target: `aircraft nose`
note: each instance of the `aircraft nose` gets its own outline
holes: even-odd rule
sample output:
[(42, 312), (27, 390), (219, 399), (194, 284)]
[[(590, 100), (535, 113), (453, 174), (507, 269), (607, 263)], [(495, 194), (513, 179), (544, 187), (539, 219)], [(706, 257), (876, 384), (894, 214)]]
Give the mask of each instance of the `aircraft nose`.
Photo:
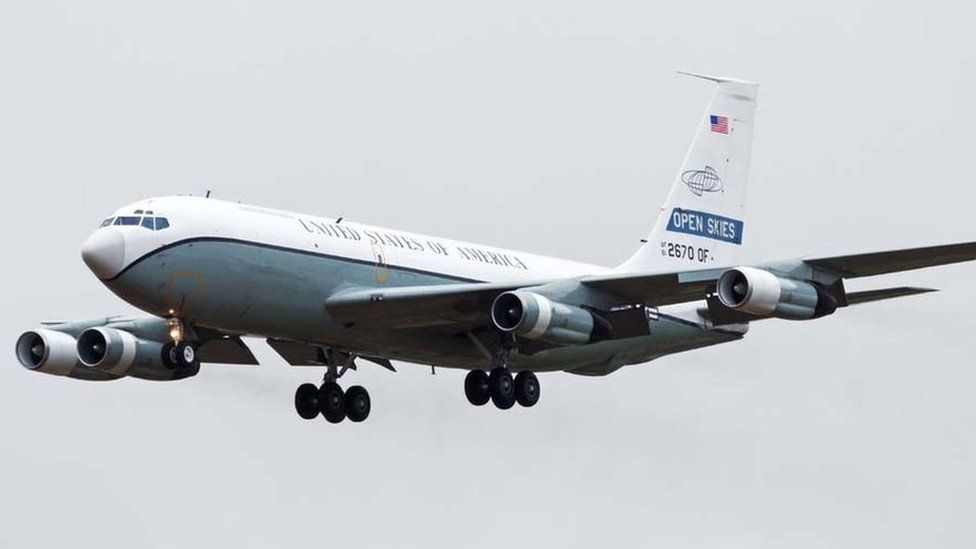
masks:
[(125, 244), (124, 237), (120, 231), (111, 227), (96, 230), (82, 245), (81, 254), (84, 261), (97, 277), (101, 279), (108, 279), (118, 274), (122, 269), (124, 264)]

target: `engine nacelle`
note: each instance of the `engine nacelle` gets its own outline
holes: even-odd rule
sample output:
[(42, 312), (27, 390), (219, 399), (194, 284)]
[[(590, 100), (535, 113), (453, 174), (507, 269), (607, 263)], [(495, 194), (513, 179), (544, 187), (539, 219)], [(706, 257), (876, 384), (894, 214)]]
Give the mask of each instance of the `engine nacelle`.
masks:
[(162, 344), (158, 342), (139, 338), (126, 331), (107, 327), (94, 327), (83, 331), (79, 336), (77, 342), (77, 355), (82, 364), (92, 369), (103, 371), (118, 376), (126, 375), (142, 379), (157, 380), (170, 380), (181, 379), (195, 375), (199, 372), (199, 367), (171, 369), (164, 365), (162, 359)]
[(537, 293), (518, 291), (502, 293), (494, 300), (491, 311), (492, 323), (500, 330), (530, 339), (536, 339), (559, 345), (581, 345), (609, 338), (610, 326), (606, 320), (582, 308), (553, 301)]
[(822, 317), (833, 313), (837, 307), (837, 301), (823, 289), (811, 283), (779, 277), (765, 270), (749, 267), (740, 267), (729, 270), (722, 274), (717, 283), (718, 298), (724, 306), (734, 310), (759, 316), (770, 316), (794, 320), (804, 320)]
[(19, 337), (15, 347), (18, 360), (25, 367), (29, 369), (55, 375), (67, 376), (78, 363), (76, 352), (76, 342), (70, 335), (49, 329), (38, 329), (26, 332)]
[(46, 374), (62, 376), (92, 381), (104, 381), (119, 378), (108, 373), (88, 368), (79, 362), (76, 351), (76, 340), (69, 334), (55, 330), (47, 329), (37, 329), (23, 333), (18, 339), (15, 346), (15, 350), (18, 360), (25, 368)]

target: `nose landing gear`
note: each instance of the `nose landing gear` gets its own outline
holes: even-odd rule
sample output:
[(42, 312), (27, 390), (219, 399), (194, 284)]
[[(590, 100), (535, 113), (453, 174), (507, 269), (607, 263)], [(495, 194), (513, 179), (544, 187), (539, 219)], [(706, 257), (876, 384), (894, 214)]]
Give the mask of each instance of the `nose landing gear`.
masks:
[(161, 358), (164, 365), (169, 369), (188, 368), (199, 368), (199, 361), (197, 357), (196, 348), (193, 343), (187, 341), (175, 342), (171, 341), (163, 345), (161, 352)]

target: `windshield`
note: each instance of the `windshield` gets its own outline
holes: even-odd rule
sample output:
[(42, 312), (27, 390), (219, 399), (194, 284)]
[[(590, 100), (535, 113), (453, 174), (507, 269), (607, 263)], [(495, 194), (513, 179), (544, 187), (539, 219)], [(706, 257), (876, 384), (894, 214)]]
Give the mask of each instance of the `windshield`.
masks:
[[(117, 226), (138, 226), (153, 231), (157, 231), (167, 229), (170, 225), (168, 219), (164, 217), (158, 217), (150, 215), (144, 216), (125, 216), (111, 217), (104, 220), (98, 227), (101, 228), (114, 225)], [(143, 210), (137, 210), (136, 213), (143, 213)], [(144, 213), (152, 214), (151, 210)]]

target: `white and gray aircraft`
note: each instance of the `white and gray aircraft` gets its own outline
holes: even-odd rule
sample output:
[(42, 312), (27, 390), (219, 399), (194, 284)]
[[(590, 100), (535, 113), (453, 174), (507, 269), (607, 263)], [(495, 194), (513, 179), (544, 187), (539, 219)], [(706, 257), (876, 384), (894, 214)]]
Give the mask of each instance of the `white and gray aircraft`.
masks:
[(394, 371), (391, 360), (468, 370), (463, 389), (470, 404), (532, 407), (541, 396), (537, 372), (561, 371), (597, 377), (671, 354), (742, 339), (753, 321), (770, 318), (807, 320), (825, 317), (846, 306), (933, 291), (925, 288), (900, 287), (848, 292), (844, 280), (976, 259), (976, 242), (866, 254), (744, 265), (736, 261), (745, 237), (744, 212), (758, 85), (735, 79), (695, 75), (715, 83), (716, 89), (653, 230), (634, 254), (615, 269), (329, 218), (197, 197), (151, 198), (123, 207), (104, 220), (82, 246), (83, 261), (113, 293), (152, 316), (144, 318), (109, 317), (77, 322), (47, 323), (20, 336), (15, 346), (18, 359), (29, 370), (86, 380), (113, 380), (128, 376), (152, 380), (175, 380), (197, 375), (201, 363), (257, 364), (241, 336), (261, 336), (291, 366), (325, 366), (323, 384), (301, 384), (293, 397), (298, 415), (309, 420), (320, 415), (330, 422), (366, 420), (371, 407), (368, 391), (357, 385), (343, 391), (337, 380), (366, 361)]

